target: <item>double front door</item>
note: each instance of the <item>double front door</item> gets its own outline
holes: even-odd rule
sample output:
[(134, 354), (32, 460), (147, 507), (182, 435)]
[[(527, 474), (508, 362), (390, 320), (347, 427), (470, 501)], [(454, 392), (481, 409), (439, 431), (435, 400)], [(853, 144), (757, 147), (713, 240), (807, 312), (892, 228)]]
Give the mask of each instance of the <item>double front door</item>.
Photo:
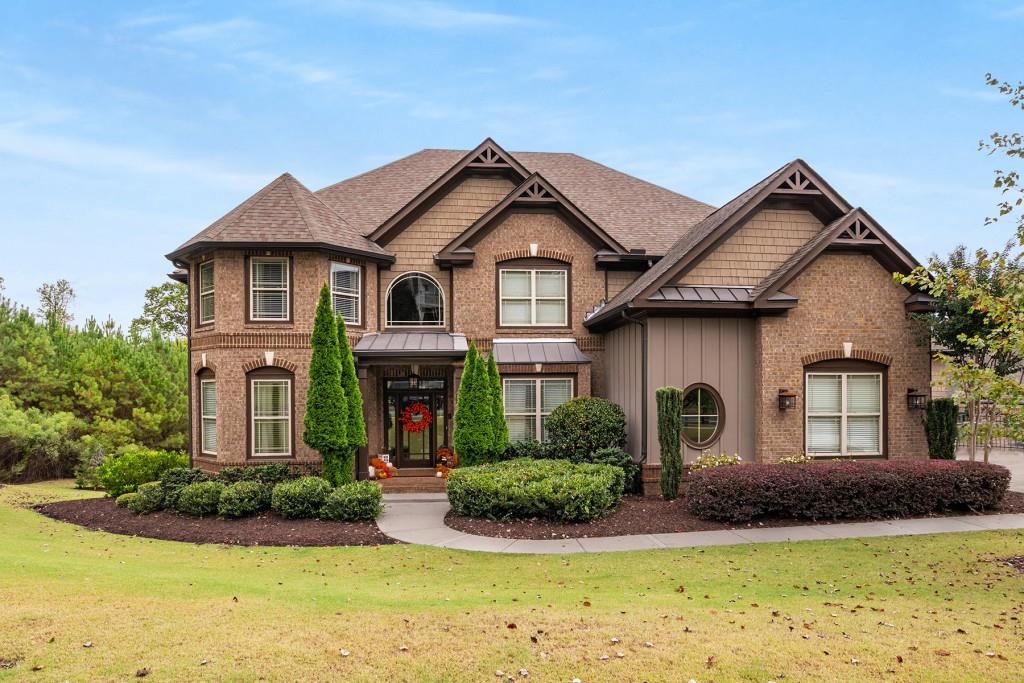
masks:
[(387, 446), (393, 462), (399, 467), (430, 468), (435, 467), (437, 449), (446, 445), (447, 433), (447, 397), (445, 379), (420, 379), (414, 382), (403, 380), (385, 380), (385, 424), (387, 428)]

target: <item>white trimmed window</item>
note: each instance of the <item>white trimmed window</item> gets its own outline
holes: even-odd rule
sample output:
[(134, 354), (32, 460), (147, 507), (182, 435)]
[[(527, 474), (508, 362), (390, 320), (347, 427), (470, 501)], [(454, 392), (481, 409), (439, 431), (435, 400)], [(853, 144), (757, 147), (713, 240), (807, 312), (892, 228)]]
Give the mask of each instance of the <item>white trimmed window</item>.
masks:
[(524, 378), (503, 379), (504, 408), (511, 441), (547, 440), (546, 422), (549, 415), (555, 408), (571, 399), (573, 395), (573, 380), (569, 378), (546, 378), (542, 379)]
[(214, 263), (210, 261), (201, 264), (198, 269), (199, 279), (198, 293), (199, 299), (199, 315), (198, 322), (200, 325), (213, 323), (215, 310), (214, 303)]
[(567, 271), (563, 269), (502, 269), (499, 274), (500, 326), (546, 326), (563, 327), (567, 325)]
[(348, 325), (360, 325), (361, 299), (361, 267), (343, 263), (331, 262), (331, 287), (332, 301), (335, 314), (341, 316)]
[(444, 325), (444, 303), (442, 289), (433, 278), (423, 273), (411, 272), (401, 275), (392, 282), (388, 290), (387, 299), (387, 326), (419, 326), (440, 327)]
[(283, 378), (267, 379), (251, 379), (252, 456), (288, 456), (292, 455), (291, 440), (291, 380)]
[(289, 259), (285, 257), (252, 257), (250, 261), (250, 320), (258, 321), (288, 320), (290, 315), (289, 306)]
[(873, 456), (882, 455), (883, 400), (882, 395), (883, 382), (881, 373), (847, 373), (807, 372), (806, 379), (806, 451), (809, 455), (822, 456)]
[(201, 449), (204, 454), (216, 455), (217, 451), (217, 424), (216, 419), (217, 399), (216, 380), (211, 378), (201, 380), (200, 385), (201, 440)]

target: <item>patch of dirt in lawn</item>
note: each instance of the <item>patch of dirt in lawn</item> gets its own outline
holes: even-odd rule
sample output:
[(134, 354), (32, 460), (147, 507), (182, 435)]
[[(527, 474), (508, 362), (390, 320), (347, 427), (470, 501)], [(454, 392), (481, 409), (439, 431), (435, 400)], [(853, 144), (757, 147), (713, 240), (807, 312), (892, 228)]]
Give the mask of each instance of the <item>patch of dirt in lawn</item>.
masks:
[(36, 506), (36, 510), (49, 517), (93, 529), (119, 534), (185, 542), (256, 546), (364, 546), (397, 543), (380, 531), (374, 522), (340, 522), (305, 519), (289, 520), (272, 513), (234, 520), (213, 517), (197, 518), (164, 511), (141, 516), (123, 508), (118, 508), (112, 498), (90, 498), (50, 503)]
[[(561, 523), (543, 519), (526, 519), (501, 522), (455, 515), (452, 511), (446, 516), (445, 524), (453, 529), (471, 534), (501, 538), (534, 539), (587, 538), (636, 534), (676, 533), (680, 532), (793, 526), (834, 523), (829, 521), (814, 521), (790, 518), (763, 518), (743, 525), (701, 520), (687, 512), (684, 497), (672, 501), (636, 496), (623, 497), (617, 508), (606, 516), (589, 522), (575, 523)], [(1024, 513), (1024, 493), (1008, 492), (999, 508), (986, 511), (982, 514)], [(951, 511), (931, 517), (970, 515), (970, 511)], [(840, 523), (873, 520), (859, 520), (841, 519)]]
[(1024, 556), (1014, 556), (1001, 560), (1010, 566), (1016, 569), (1019, 573), (1024, 573)]

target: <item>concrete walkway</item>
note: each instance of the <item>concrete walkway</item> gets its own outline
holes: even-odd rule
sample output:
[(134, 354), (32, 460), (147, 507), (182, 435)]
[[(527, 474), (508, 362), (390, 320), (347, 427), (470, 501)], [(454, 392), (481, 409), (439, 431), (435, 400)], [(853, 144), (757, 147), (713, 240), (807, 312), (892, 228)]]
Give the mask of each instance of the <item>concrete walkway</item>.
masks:
[(635, 535), (626, 536), (547, 540), (506, 539), (467, 534), (445, 526), (444, 519), (450, 507), (444, 494), (385, 494), (385, 511), (377, 521), (382, 533), (404, 542), (456, 549), (489, 552), (535, 554), (623, 551), (719, 545), (906, 535), (1024, 528), (1024, 514), (982, 515), (786, 527)]

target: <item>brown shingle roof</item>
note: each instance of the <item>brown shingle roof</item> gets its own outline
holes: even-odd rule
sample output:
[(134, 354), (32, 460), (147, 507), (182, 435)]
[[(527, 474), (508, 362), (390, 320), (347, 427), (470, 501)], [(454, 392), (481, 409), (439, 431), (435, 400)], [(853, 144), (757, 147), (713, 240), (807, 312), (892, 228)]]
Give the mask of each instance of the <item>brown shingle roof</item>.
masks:
[(308, 244), (312, 246), (329, 247), (390, 259), (390, 255), (378, 245), (368, 240), (339, 214), (288, 173), (284, 173), (205, 229), (178, 247), (168, 258), (178, 258), (200, 245), (219, 244), (276, 243), (294, 245)]
[[(512, 156), (531, 172), (539, 172), (591, 219), (628, 249), (643, 248), (652, 254), (663, 254), (678, 237), (710, 213), (714, 207), (631, 176), (571, 153), (511, 152)], [(368, 235), (403, 207), (428, 185), (466, 155), (466, 150), (425, 149), (412, 155), (319, 190), (316, 194), (349, 221), (362, 235)]]

